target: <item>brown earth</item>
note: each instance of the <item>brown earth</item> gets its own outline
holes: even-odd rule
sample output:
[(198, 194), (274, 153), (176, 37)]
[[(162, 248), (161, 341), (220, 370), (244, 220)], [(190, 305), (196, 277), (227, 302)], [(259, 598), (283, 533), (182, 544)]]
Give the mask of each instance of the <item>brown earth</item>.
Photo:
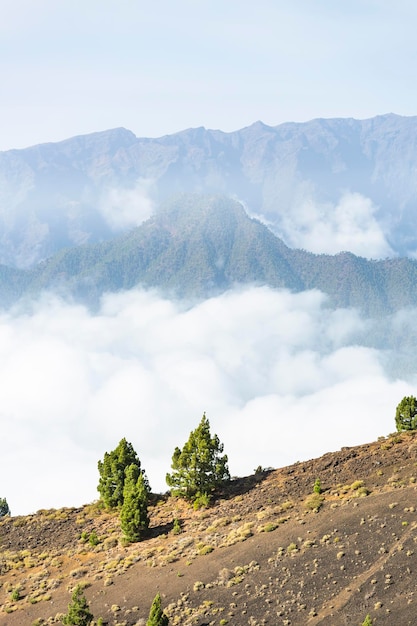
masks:
[[(7, 517), (0, 521), (0, 625), (27, 626), (62, 623), (60, 617), (66, 612), (72, 589), (81, 583), (96, 621), (113, 626), (145, 626), (153, 596), (159, 591), (171, 625), (202, 626), (232, 624), (236, 626), (330, 626), (359, 625), (369, 613), (375, 626), (415, 625), (417, 604), (417, 436), (413, 433), (394, 434), (370, 444), (330, 453), (318, 459), (232, 481), (211, 507), (196, 511), (183, 500), (153, 495), (150, 534), (139, 544), (123, 545), (117, 513), (104, 512), (97, 503), (76, 509), (45, 510), (26, 517)], [(320, 478), (323, 494), (313, 496), (315, 479)], [(181, 521), (182, 533), (173, 534), (173, 519)]]

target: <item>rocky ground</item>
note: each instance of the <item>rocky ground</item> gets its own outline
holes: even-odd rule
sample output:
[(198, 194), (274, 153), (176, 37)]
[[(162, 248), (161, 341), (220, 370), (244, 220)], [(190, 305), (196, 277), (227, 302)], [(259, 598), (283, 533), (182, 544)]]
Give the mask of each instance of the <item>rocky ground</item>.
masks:
[[(72, 589), (81, 583), (96, 621), (111, 626), (144, 626), (153, 597), (159, 590), (170, 624), (204, 626), (220, 625), (325, 626), (360, 625), (369, 613), (374, 625), (414, 625), (417, 606), (417, 491), (417, 435), (406, 433), (383, 438), (373, 443), (328, 454), (314, 460), (232, 481), (211, 507), (196, 511), (184, 501), (163, 496), (152, 496), (150, 535), (139, 544), (123, 545), (117, 513), (104, 512), (97, 503), (76, 509), (45, 510), (29, 516), (4, 518), (0, 523), (0, 623), (9, 626), (30, 626), (60, 623), (69, 603)], [(312, 493), (315, 479), (321, 479), (322, 495)], [(173, 519), (181, 521), (181, 534), (173, 533)]]

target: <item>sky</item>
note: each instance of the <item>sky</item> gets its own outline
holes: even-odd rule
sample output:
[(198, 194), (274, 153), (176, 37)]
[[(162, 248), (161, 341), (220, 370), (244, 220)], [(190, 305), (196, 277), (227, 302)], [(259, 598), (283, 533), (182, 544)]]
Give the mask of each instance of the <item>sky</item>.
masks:
[(256, 3), (245, 0), (156, 0), (152, 3), (141, 0), (58, 0), (2, 0), (2, 17), (0, 25), (0, 150), (7, 150), (122, 126), (142, 137), (155, 137), (198, 126), (230, 132), (261, 120), (270, 126), (289, 121), (305, 121), (318, 117), (353, 117), (361, 119), (392, 112), (402, 115), (415, 115), (417, 108), (417, 86), (414, 79), (417, 42), (415, 35), (417, 4), (412, 0), (351, 0), (347, 3), (330, 0), (260, 0)]
[[(0, 313), (0, 418), (2, 449), (0, 457), (0, 497), (6, 497), (14, 516), (43, 508), (81, 505), (97, 499), (97, 462), (125, 436), (135, 446), (154, 491), (166, 491), (165, 478), (175, 446), (182, 446), (205, 412), (224, 445), (232, 475), (247, 475), (260, 465), (278, 467), (350, 445), (366, 442), (393, 431), (395, 408), (402, 397), (415, 392), (416, 375), (412, 370), (398, 378), (388, 374), (386, 351), (367, 348), (365, 339), (374, 323), (352, 310), (329, 311), (320, 292), (294, 294), (249, 286), (197, 304), (168, 301), (159, 293), (139, 291), (105, 296), (97, 313), (46, 295), (30, 306)], [(417, 109), (417, 85), (415, 78), (417, 4), (411, 0), (290, 1), (202, 0), (99, 0), (2, 0), (0, 28), (0, 151), (122, 126), (142, 137), (156, 137), (199, 126), (231, 132), (260, 120), (270, 125), (322, 117), (351, 117), (362, 119), (389, 112), (415, 116)], [(336, 207), (316, 207), (322, 218), (311, 221), (308, 240), (296, 227), (313, 208), (301, 205), (286, 229), (294, 245), (341, 246), (355, 238), (359, 252), (370, 247), (382, 256), (389, 254), (388, 244), (374, 222), (374, 207), (354, 192)], [(398, 326), (411, 315), (409, 311), (392, 322)]]

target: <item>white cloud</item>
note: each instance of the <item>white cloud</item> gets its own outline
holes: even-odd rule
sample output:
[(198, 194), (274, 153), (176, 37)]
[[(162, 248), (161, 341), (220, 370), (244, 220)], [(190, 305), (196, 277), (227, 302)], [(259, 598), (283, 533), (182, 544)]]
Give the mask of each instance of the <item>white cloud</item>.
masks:
[(370, 199), (358, 193), (346, 193), (340, 199), (339, 203), (335, 206), (330, 203), (319, 203), (310, 198), (303, 201), (291, 209), (290, 213), (284, 216), (281, 223), (282, 235), (286, 242), (292, 247), (305, 249), (315, 253), (324, 253), (333, 254), (343, 251), (349, 251), (357, 255), (368, 258), (383, 258), (394, 255), (381, 226), (375, 216), (377, 210)]
[(395, 406), (403, 396), (412, 393), (413, 373), (407, 381), (391, 381), (384, 371), (380, 352), (359, 345), (369, 326), (352, 310), (329, 311), (324, 295), (314, 291), (297, 294), (265, 288), (245, 288), (190, 306), (165, 300), (153, 292), (135, 291), (104, 296), (99, 312), (93, 315), (81, 306), (71, 306), (47, 295), (28, 310), (0, 315), (0, 420), (3, 446), (0, 461), (0, 497), (6, 497), (14, 515), (42, 508), (79, 505), (97, 499), (97, 461), (124, 436), (134, 444), (155, 490), (166, 491), (165, 479), (175, 445), (182, 445), (205, 411), (224, 444), (234, 476), (248, 474), (259, 465), (277, 467), (337, 448), (370, 440), (393, 430)]
[(129, 188), (123, 189), (119, 187), (107, 189), (100, 200), (98, 207), (99, 211), (112, 229), (116, 231), (134, 227), (139, 225), (150, 217), (154, 211), (154, 206), (150, 196), (153, 182), (147, 179), (139, 179), (133, 188)]

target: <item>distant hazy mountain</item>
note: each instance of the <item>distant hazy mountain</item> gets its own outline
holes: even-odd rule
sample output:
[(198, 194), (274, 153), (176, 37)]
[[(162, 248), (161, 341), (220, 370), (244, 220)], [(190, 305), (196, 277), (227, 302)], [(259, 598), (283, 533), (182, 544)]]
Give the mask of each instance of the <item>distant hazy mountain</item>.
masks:
[[(340, 251), (347, 249), (343, 236), (346, 218), (350, 220), (350, 228), (367, 231), (381, 240), (365, 256), (415, 255), (417, 251), (417, 117), (406, 118), (390, 114), (361, 121), (350, 119), (316, 120), (306, 123), (290, 123), (271, 128), (259, 122), (231, 134), (199, 128), (156, 139), (137, 138), (128, 130), (118, 129), (77, 137), (55, 144), (45, 144), (22, 150), (12, 150), (0, 153), (0, 262), (24, 268), (50, 256), (62, 248), (103, 241), (138, 224), (150, 215), (149, 197), (157, 204), (179, 192), (218, 193), (236, 198), (244, 202), (250, 214), (262, 216), (274, 231), (289, 245), (320, 251), (320, 245), (331, 242), (333, 251), (340, 243)], [(312, 248), (318, 224), (321, 240)]]
[(190, 298), (205, 298), (239, 285), (256, 284), (289, 289), (295, 292), (316, 288), (329, 295), (329, 305), (336, 307), (356, 307), (365, 314), (381, 316), (411, 305), (417, 305), (417, 261), (405, 258), (371, 261), (346, 253), (335, 255), (317, 255), (301, 250), (290, 249), (261, 222), (248, 216), (240, 203), (221, 196), (206, 196), (183, 194), (167, 203), (142, 225), (109, 241), (65, 249), (30, 270), (12, 270), (4, 267), (0, 275), (0, 285), (3, 305), (9, 304), (23, 294), (37, 294), (43, 289), (53, 289), (94, 304), (103, 293), (129, 289), (135, 286), (156, 287), (171, 295)]

